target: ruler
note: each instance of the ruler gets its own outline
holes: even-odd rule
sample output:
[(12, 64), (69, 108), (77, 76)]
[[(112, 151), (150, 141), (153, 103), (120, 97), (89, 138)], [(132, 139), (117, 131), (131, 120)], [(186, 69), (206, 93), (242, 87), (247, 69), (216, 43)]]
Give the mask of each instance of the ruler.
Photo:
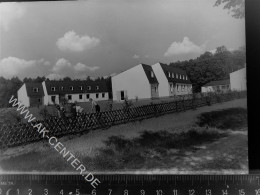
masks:
[(95, 175), (101, 182), (95, 189), (79, 175), (31, 175), (0, 175), (0, 195), (260, 195), (260, 175)]

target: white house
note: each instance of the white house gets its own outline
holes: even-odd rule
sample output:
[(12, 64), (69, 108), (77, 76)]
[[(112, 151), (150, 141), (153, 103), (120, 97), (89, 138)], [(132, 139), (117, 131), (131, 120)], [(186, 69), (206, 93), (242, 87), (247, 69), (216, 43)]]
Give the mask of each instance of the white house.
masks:
[(97, 101), (106, 100), (110, 99), (109, 98), (108, 89), (105, 81), (94, 81), (91, 80), (87, 81), (45, 81), (42, 83), (44, 92), (44, 103), (45, 105), (57, 103), (58, 105), (62, 100), (63, 99), (67, 99), (69, 103), (80, 102), (88, 102), (90, 98)]
[(201, 87), (201, 92), (205, 93), (212, 92), (228, 92), (226, 91), (230, 90), (230, 81), (231, 80), (228, 79), (224, 80), (212, 81), (206, 84)]
[(167, 97), (177, 95), (182, 95), (191, 94), (192, 92), (192, 85), (187, 75), (186, 71), (185, 71), (181, 69), (170, 66), (165, 64), (159, 63), (152, 65), (152, 68), (154, 72), (159, 83), (159, 97)]
[(239, 70), (235, 71), (231, 73), (230, 74), (230, 78), (231, 90), (240, 91), (247, 90), (246, 82), (247, 84), (246, 77), (246, 68), (246, 67)]
[(122, 101), (126, 99), (140, 99), (157, 98), (158, 96), (158, 82), (153, 70), (151, 66), (143, 64), (139, 64), (139, 65), (133, 67), (127, 70), (112, 77), (112, 84), (113, 100), (118, 101)]
[(42, 85), (42, 83), (24, 83), (18, 91), (17, 93), (18, 97), (18, 101), (20, 102), (27, 107), (33, 106), (37, 106), (45, 104), (44, 103), (44, 93)]

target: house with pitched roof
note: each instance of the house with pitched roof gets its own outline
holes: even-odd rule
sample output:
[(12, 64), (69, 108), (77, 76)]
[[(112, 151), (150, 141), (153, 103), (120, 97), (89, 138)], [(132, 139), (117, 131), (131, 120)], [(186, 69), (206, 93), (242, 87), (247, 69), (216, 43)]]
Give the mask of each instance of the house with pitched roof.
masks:
[(118, 101), (123, 101), (126, 99), (144, 99), (157, 98), (159, 97), (158, 86), (159, 85), (156, 74), (154, 72), (151, 66), (144, 64), (140, 64), (138, 65), (133, 67), (112, 77), (112, 86), (113, 100)]
[(230, 79), (228, 79), (224, 80), (212, 81), (206, 84), (201, 87), (201, 91), (202, 93), (215, 92), (226, 92), (230, 90)]
[(158, 63), (151, 66), (155, 74), (159, 84), (158, 90), (159, 92), (159, 97), (166, 97), (178, 95), (182, 95), (191, 94), (192, 92), (192, 84), (187, 74), (184, 70), (174, 67), (162, 63)]
[(109, 93), (107, 85), (105, 81), (97, 81), (90, 80), (86, 81), (44, 81), (42, 84), (44, 92), (44, 103), (45, 105), (54, 104), (59, 104), (63, 99), (67, 99), (69, 103), (80, 102), (88, 102), (90, 98), (91, 98), (96, 101), (107, 100), (109, 99)]
[(44, 89), (43, 91), (42, 83), (35, 83), (31, 82), (33, 83), (24, 83), (18, 91), (17, 93), (18, 97), (18, 101), (20, 102), (27, 107), (33, 106), (37, 106), (45, 104), (44, 103)]

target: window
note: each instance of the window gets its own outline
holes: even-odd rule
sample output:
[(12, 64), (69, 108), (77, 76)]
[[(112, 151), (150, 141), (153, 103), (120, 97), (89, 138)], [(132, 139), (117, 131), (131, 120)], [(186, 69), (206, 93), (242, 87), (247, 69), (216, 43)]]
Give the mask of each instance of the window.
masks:
[(174, 73), (172, 73), (172, 78), (174, 78)]
[(33, 88), (33, 92), (39, 92), (39, 88)]
[(105, 93), (102, 93), (102, 98), (105, 98)]
[(87, 90), (91, 90), (91, 86), (87, 86)]
[(186, 75), (186, 80), (188, 80), (188, 77)]
[(99, 98), (99, 94), (97, 92), (96, 97), (97, 98)]
[(55, 91), (57, 89), (55, 87), (51, 87), (51, 91)]
[(90, 94), (86, 94), (86, 98), (89, 99), (90, 98)]
[(71, 100), (72, 98), (72, 96), (70, 95), (68, 95), (68, 100)]
[(171, 82), (170, 87), (170, 92), (173, 92), (173, 84)]
[(79, 99), (82, 99), (82, 94), (80, 94), (79, 97)]
[(96, 90), (99, 90), (99, 86), (96, 86)]
[(65, 88), (62, 86), (61, 85), (60, 90), (63, 90)]
[(80, 88), (78, 89), (83, 90), (83, 87), (81, 86), (78, 87)]
[(177, 83), (177, 92), (179, 92), (179, 85)]
[(41, 100), (42, 99), (38, 98), (38, 102), (41, 102)]
[(171, 77), (171, 73), (169, 71), (168, 73), (168, 77)]
[(53, 102), (55, 102), (56, 96), (51, 96), (52, 103)]
[(176, 78), (178, 79), (178, 74), (176, 74)]
[(74, 89), (73, 86), (68, 87), (71, 89), (69, 90), (73, 90)]
[(152, 70), (151, 73), (151, 77), (154, 78), (154, 74)]

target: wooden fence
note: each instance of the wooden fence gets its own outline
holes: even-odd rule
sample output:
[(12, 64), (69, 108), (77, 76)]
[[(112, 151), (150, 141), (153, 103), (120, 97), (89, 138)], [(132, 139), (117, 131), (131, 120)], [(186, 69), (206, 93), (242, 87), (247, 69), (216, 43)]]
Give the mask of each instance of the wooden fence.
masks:
[(202, 95), (198, 98), (186, 99), (163, 103), (145, 105), (136, 107), (133, 107), (110, 111), (97, 113), (84, 113), (77, 116), (68, 118), (63, 118), (53, 117), (43, 120), (39, 121), (34, 121), (30, 123), (20, 123), (13, 125), (3, 125), (0, 130), (0, 147), (1, 149), (24, 144), (31, 142), (42, 140), (42, 135), (37, 132), (37, 128), (33, 128), (33, 126), (39, 123), (42, 123), (42, 127), (44, 127), (49, 131), (48, 136), (54, 136), (59, 137), (70, 134), (75, 134), (81, 132), (86, 132), (97, 129), (106, 128), (116, 125), (149, 118), (153, 117), (157, 117), (164, 114), (170, 113), (179, 112), (191, 109), (195, 109), (198, 107), (209, 105), (246, 97), (246, 91), (241, 92), (231, 92), (222, 94)]

